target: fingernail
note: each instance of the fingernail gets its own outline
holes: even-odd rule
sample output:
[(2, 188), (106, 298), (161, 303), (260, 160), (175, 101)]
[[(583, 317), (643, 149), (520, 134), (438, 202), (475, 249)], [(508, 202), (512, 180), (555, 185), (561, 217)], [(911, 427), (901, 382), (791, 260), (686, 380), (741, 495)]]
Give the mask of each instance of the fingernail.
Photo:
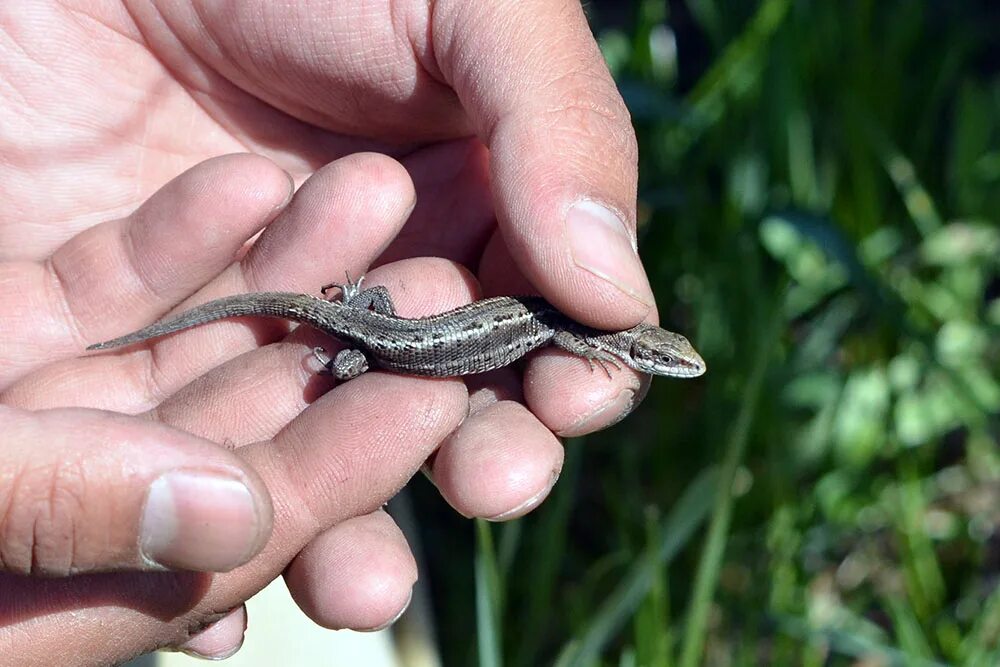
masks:
[(171, 471), (158, 478), (150, 485), (142, 515), (139, 546), (141, 555), (152, 565), (199, 571), (224, 572), (244, 563), (253, 553), (260, 537), (260, 520), (255, 501), (249, 490), (242, 482), (230, 477), (193, 471)]
[(557, 434), (562, 437), (573, 437), (588, 434), (607, 427), (620, 421), (632, 411), (636, 404), (636, 391), (627, 388), (614, 398), (589, 414), (583, 417), (565, 429), (561, 430)]
[(224, 660), (233, 656), (243, 647), (243, 641), (246, 635), (247, 623), (246, 609), (240, 606), (213, 623), (193, 637), (175, 649), (186, 655), (203, 660)]
[[(203, 653), (196, 649), (192, 648), (182, 647), (175, 651), (192, 658), (209, 661), (220, 661), (225, 660), (233, 656), (242, 648), (243, 642), (230, 648), (230, 650), (224, 651), (217, 654)], [(173, 652), (169, 649), (159, 649), (164, 651)]]
[(241, 649), (245, 639), (246, 621), (246, 610), (241, 606), (226, 615), (186, 642), (180, 645), (176, 650), (189, 656), (200, 659), (218, 661), (226, 659), (234, 655)]
[(492, 522), (501, 522), (516, 518), (528, 513), (536, 508), (547, 497), (558, 480), (561, 470), (553, 470), (548, 485), (543, 489), (527, 500), (516, 507), (500, 514), (490, 517), (485, 517), (485, 520)]
[(356, 630), (359, 632), (377, 632), (385, 629), (396, 623), (408, 609), (413, 599), (413, 589), (411, 588), (409, 595), (405, 603), (399, 611), (387, 622), (378, 626), (370, 628), (363, 628)]
[(575, 263), (582, 268), (607, 281), (629, 296), (647, 306), (652, 307), (653, 299), (650, 287), (636, 249), (635, 241), (620, 218), (606, 207), (591, 200), (580, 200), (569, 208), (566, 220), (571, 251)]
[(284, 173), (289, 183), (289, 187), (285, 197), (281, 203), (277, 206), (275, 210), (279, 211), (284, 209), (291, 200), (295, 193), (296, 185), (294, 177), (288, 172), (284, 170)]

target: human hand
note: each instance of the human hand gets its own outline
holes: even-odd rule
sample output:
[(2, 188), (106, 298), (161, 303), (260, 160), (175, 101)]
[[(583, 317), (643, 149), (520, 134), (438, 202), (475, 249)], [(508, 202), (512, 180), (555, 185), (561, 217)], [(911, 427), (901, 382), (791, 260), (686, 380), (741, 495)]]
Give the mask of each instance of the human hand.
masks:
[[(438, 444), (463, 421), (469, 400), (460, 380), (428, 380), (375, 372), (331, 389), (331, 379), (317, 375), (310, 349), (324, 342), (318, 333), (274, 321), (224, 322), (141, 349), (79, 358), (82, 344), (149, 321), (190, 293), (195, 302), (223, 293), (277, 289), (300, 290), (323, 281), (331, 265), (357, 270), (373, 260), (398, 231), (414, 202), (407, 173), (388, 157), (361, 154), (336, 161), (310, 178), (286, 207), (291, 184), (281, 170), (259, 156), (231, 156), (208, 161), (173, 180), (130, 217), (93, 226), (57, 249), (45, 263), (0, 263), (0, 322), (5, 335), (0, 417), (4, 454), (0, 534), (0, 646), (24, 663), (109, 663), (158, 646), (183, 644), (207, 624), (224, 619), (185, 647), (216, 656), (238, 646), (244, 625), (242, 602), (284, 571), (298, 603), (312, 618), (327, 626), (376, 627), (392, 619), (405, 605), (416, 573), (405, 540), (380, 507), (415, 473)], [(399, 261), (371, 273), (372, 282), (406, 285), (416, 292), (397, 291), (400, 313), (445, 309), (470, 299), (468, 275), (450, 262), (428, 259)], [(93, 572), (153, 566), (219, 571), (227, 574)], [(244, 252), (242, 244), (266, 223), (264, 233)], [(52, 579), (19, 575), (78, 575)]]
[[(436, 3), (432, 15), (423, 3), (396, 3), (383, 15), (356, 16), (355, 6), (342, 2), (336, 15), (318, 15), (305, 4), (275, 16), (269, 6), (246, 2), (220, 16), (200, 5), (196, 22), (180, 3), (138, 6), (131, 22), (106, 11), (112, 5), (83, 7), (98, 20), (66, 22), (67, 15), (37, 16), (31, 25), (8, 15), (27, 61), (3, 60), (16, 68), (36, 66), (53, 77), (24, 77), (21, 69), (4, 74), (6, 80), (31, 82), (21, 91), (31, 113), (4, 118), (2, 125), (17, 130), (9, 139), (11, 160), (1, 167), (5, 191), (0, 226), (0, 252), (15, 259), (44, 259), (75, 232), (128, 211), (172, 174), (209, 156), (246, 148), (269, 155), (299, 180), (331, 158), (369, 146), (399, 155), (415, 177), (420, 204), (395, 244), (383, 253), (381, 261), (428, 254), (446, 257), (476, 268), (486, 293), (523, 291), (526, 284), (512, 276), (510, 254), (534, 286), (573, 317), (600, 326), (621, 327), (633, 324), (649, 311), (649, 289), (627, 242), (634, 237), (635, 148), (627, 116), (600, 60), (576, 2), (536, 2), (500, 8), (484, 3)], [(431, 474), (444, 495), (464, 514), (502, 518), (524, 513), (543, 499), (559, 471), (562, 452), (552, 435), (588, 432), (614, 421), (627, 411), (641, 391), (637, 377), (622, 372), (611, 383), (556, 353), (544, 353), (528, 365), (524, 399), (532, 411), (511, 400), (491, 401), (491, 396), (520, 398), (519, 379), (511, 372), (495, 375), (473, 403), (478, 408), (431, 461)], [(585, 214), (569, 225), (565, 215), (570, 203), (582, 199), (605, 202), (623, 218), (625, 235), (610, 233), (615, 227)], [(573, 245), (570, 231), (580, 226), (596, 244)], [(336, 279), (340, 265), (324, 260), (329, 270), (320, 280)], [(320, 247), (333, 250), (344, 238), (328, 237)], [(466, 138), (475, 132), (490, 147), (489, 163), (480, 141)], [(372, 47), (367, 54), (357, 43), (358, 34)], [(181, 296), (161, 297), (173, 305)]]
[[(422, 2), (411, 0), (360, 10), (361, 3), (274, 5), (270, 3), (140, 3), (116, 14), (114, 3), (78, 3), (77, 9), (95, 20), (76, 22), (62, 5), (6, 19), (24, 48), (6, 60), (5, 80), (20, 81), (29, 112), (2, 119), (12, 134), (0, 179), (7, 192), (19, 194), (0, 217), (0, 252), (16, 257), (44, 258), (60, 243), (98, 220), (124, 215), (175, 173), (212, 156), (247, 149), (269, 156), (299, 180), (330, 159), (371, 147), (400, 157), (414, 177), (420, 205), (383, 260), (426, 255), (450, 258), (476, 270), (485, 294), (539, 291), (569, 315), (594, 326), (622, 328), (654, 315), (648, 283), (634, 251), (636, 148), (627, 112), (606, 70), (576, 0), (535, 0), (528, 2)], [(466, 515), (507, 517), (538, 503), (560, 466), (555, 447), (519, 437), (517, 450), (501, 456), (483, 438), (500, 423), (485, 415), (476, 435), (470, 422), (461, 438), (463, 457), (444, 449), (431, 471), (443, 494)], [(625, 372), (609, 383), (573, 360), (551, 353), (529, 365), (524, 398), (534, 419), (561, 436), (590, 432), (622, 418), (642, 394), (640, 378)], [(623, 222), (613, 223), (590, 204), (569, 215), (572, 203), (601, 202)], [(519, 397), (519, 380), (508, 378), (506, 396)]]

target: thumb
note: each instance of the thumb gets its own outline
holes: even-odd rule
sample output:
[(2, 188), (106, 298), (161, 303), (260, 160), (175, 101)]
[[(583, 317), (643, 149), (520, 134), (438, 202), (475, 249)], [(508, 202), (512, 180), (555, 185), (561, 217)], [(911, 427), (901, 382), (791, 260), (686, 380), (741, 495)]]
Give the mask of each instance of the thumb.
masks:
[(174, 568), (201, 571), (227, 571), (247, 561), (260, 550), (270, 535), (272, 508), (264, 483), (233, 454), (212, 443), (156, 423), (110, 413), (78, 409), (66, 409), (31, 412), (0, 406), (0, 539), (0, 570), (21, 574), (66, 575), (96, 570)]
[(520, 268), (544, 296), (569, 315), (590, 325), (620, 330), (640, 322), (653, 308), (653, 297), (635, 247), (637, 149), (629, 115), (600, 54), (578, 0), (527, 0), (515, 3), (450, 1), (436, 2), (432, 34), (440, 72), (452, 85), (490, 150), (492, 183), (504, 239)]

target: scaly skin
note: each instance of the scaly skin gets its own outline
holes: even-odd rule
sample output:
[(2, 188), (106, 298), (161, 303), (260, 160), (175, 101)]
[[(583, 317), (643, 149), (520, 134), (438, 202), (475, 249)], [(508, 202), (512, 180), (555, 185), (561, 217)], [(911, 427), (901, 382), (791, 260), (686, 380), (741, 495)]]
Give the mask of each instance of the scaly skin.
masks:
[[(705, 373), (705, 363), (684, 336), (647, 323), (621, 332), (608, 332), (586, 327), (566, 317), (541, 297), (497, 297), (481, 300), (438, 315), (413, 319), (397, 317), (384, 287), (360, 291), (359, 284), (343, 286), (345, 302), (329, 301), (302, 293), (266, 292), (231, 296), (203, 304), (171, 320), (155, 324), (125, 336), (90, 346), (88, 350), (100, 350), (129, 345), (220, 319), (247, 316), (279, 317), (305, 324), (354, 346), (351, 368), (339, 367), (337, 358), (330, 362), (333, 373), (345, 380), (367, 370), (368, 364), (404, 374), (443, 377), (480, 373), (509, 365), (533, 350), (551, 344), (586, 359), (593, 366), (620, 368), (621, 363), (641, 372), (656, 375), (688, 378)], [(362, 353), (367, 364), (358, 362), (358, 353)], [(337, 355), (342, 365), (349, 358)]]

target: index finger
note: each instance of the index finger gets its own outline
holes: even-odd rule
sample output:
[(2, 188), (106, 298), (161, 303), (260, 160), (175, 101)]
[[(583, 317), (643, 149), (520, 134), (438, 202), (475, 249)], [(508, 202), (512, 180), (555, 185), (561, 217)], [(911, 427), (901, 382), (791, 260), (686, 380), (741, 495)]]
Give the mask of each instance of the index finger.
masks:
[(491, 152), (492, 183), (503, 237), (520, 269), (548, 300), (574, 319), (603, 329), (625, 329), (644, 319), (653, 308), (653, 296), (636, 250), (635, 219), (637, 171), (637, 148), (629, 114), (606, 67), (577, 0), (531, 0), (519, 2), (474, 3), (450, 1), (436, 3), (432, 27), (435, 55), (442, 75), (455, 90)]

